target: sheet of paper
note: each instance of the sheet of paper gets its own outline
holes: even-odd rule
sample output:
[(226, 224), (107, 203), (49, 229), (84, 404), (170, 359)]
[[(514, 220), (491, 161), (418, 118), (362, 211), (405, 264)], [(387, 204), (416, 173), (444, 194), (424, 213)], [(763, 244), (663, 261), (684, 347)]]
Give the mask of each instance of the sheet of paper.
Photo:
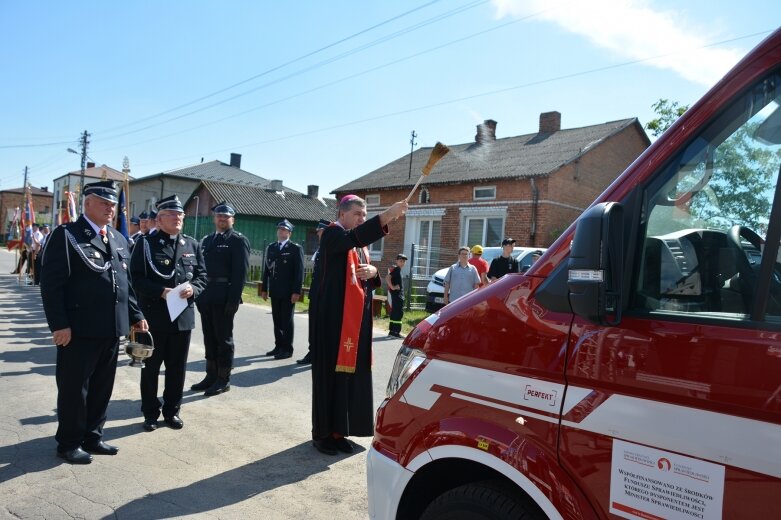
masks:
[(185, 282), (175, 287), (167, 294), (166, 299), (168, 311), (172, 322), (188, 307), (188, 300), (180, 297), (180, 292), (191, 284), (189, 282)]

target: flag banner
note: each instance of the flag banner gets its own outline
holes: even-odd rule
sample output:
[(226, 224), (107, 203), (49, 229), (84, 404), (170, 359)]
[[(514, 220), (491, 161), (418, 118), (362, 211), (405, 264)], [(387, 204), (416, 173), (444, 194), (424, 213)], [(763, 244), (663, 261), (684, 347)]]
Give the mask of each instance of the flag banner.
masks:
[(126, 239), (129, 237), (128, 233), (125, 206), (125, 193), (124, 189), (119, 193), (118, 209), (116, 221), (116, 228)]

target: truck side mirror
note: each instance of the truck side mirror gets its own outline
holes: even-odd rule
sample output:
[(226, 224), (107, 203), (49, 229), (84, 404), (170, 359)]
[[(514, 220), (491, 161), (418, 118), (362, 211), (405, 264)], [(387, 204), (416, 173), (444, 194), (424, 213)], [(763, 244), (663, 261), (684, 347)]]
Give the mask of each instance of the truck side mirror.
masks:
[(577, 222), (568, 262), (568, 285), (570, 306), (575, 314), (598, 324), (612, 326), (619, 325), (621, 318), (621, 301), (624, 257), (623, 244), (623, 206), (615, 202), (608, 202), (594, 205), (583, 213)]

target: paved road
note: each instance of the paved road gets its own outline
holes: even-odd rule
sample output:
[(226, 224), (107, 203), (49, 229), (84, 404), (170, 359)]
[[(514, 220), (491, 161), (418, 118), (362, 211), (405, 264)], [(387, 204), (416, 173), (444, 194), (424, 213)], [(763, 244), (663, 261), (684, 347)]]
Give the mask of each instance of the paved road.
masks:
[[(186, 425), (180, 432), (163, 427), (152, 433), (143, 432), (141, 423), (138, 369), (127, 366), (129, 359), (121, 355), (104, 438), (121, 448), (115, 457), (97, 456), (91, 465), (72, 466), (55, 457), (56, 404), (55, 353), (36, 287), (18, 285), (16, 276), (0, 274), (0, 518), (160, 519), (164, 518), (367, 519), (365, 458), (370, 438), (354, 439), (361, 447), (355, 454), (330, 457), (318, 453), (310, 443), (310, 370), (293, 362), (305, 352), (307, 316), (297, 315), (294, 360), (275, 361), (262, 355), (273, 346), (270, 307), (242, 305), (236, 322), (236, 364), (230, 393), (210, 398), (186, 390), (181, 416)], [(375, 330), (374, 357), (374, 400), (379, 406), (395, 355), (401, 342)], [(190, 350), (186, 387), (200, 380), (204, 370), (202, 334), (198, 323)], [(0, 273), (9, 273), (13, 267), (14, 256), (4, 250), (0, 254)]]

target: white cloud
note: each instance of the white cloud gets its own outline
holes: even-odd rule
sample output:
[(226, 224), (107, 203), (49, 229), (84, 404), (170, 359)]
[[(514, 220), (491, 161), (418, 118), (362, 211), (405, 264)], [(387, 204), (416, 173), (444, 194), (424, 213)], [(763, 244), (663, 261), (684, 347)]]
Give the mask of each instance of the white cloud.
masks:
[(583, 36), (594, 45), (608, 50), (629, 60), (645, 59), (660, 56), (644, 63), (651, 66), (673, 71), (689, 81), (709, 86), (723, 76), (742, 56), (743, 52), (723, 47), (703, 47), (719, 39), (714, 35), (705, 35), (702, 27), (689, 26), (681, 13), (653, 9), (648, 2), (632, 0), (562, 0), (558, 2), (547, 0), (492, 0), (498, 18), (509, 17), (522, 17), (537, 13), (535, 18), (553, 23), (566, 31)]

